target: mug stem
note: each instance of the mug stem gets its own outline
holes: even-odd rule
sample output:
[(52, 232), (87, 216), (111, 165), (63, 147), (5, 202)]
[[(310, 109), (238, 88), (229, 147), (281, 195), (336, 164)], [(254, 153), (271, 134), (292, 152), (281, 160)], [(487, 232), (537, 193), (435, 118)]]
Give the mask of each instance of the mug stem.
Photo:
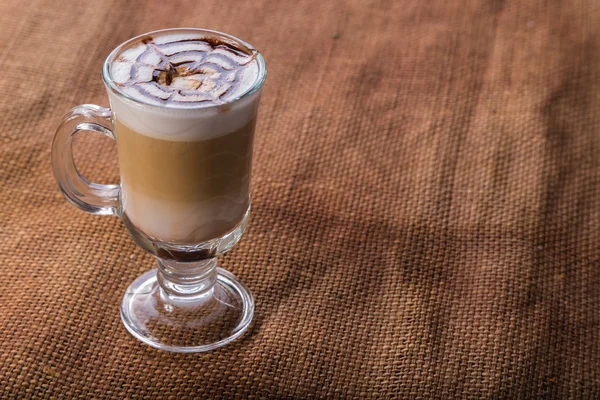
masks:
[(160, 287), (161, 297), (165, 302), (188, 302), (196, 304), (206, 300), (212, 296), (215, 285), (217, 281), (217, 257), (195, 262), (179, 262), (172, 260), (168, 260), (157, 258), (157, 281)]

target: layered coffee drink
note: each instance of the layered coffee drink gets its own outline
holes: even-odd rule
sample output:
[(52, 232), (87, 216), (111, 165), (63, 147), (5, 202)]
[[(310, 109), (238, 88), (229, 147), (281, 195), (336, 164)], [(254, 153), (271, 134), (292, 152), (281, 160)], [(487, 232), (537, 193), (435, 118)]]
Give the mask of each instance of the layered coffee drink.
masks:
[[(187, 353), (214, 350), (238, 338), (249, 328), (254, 312), (254, 301), (251, 293), (235, 276), (218, 265), (218, 257), (230, 249), (240, 240), (247, 225), (250, 206), (250, 182), (253, 140), (259, 102), (266, 77), (266, 64), (261, 54), (249, 44), (228, 34), (201, 29), (168, 29), (145, 34), (129, 40), (114, 49), (103, 64), (102, 75), (112, 107), (106, 108), (91, 104), (75, 106), (63, 117), (52, 142), (52, 168), (60, 190), (71, 203), (90, 214), (120, 216), (134, 241), (144, 250), (156, 258), (156, 268), (143, 273), (127, 288), (120, 307), (121, 318), (128, 331), (139, 340), (161, 350)], [(72, 148), (73, 138), (86, 132), (97, 132), (117, 141), (121, 184), (101, 184), (88, 181), (76, 169)]]
[(152, 240), (172, 243), (195, 244), (219, 238), (235, 229), (243, 220), (250, 206), (250, 182), (253, 139), (259, 97), (257, 80), (261, 73), (256, 58), (256, 51), (235, 40), (194, 31), (164, 31), (158, 36), (142, 37), (125, 47), (110, 63), (109, 74), (119, 93), (109, 93), (111, 107), (114, 113), (121, 180), (121, 201), (123, 218)]

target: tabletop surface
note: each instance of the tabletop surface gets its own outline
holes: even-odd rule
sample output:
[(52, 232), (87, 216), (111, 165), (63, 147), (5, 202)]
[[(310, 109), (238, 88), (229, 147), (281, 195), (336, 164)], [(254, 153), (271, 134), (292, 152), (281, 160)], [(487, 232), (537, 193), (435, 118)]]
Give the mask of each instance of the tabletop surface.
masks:
[[(0, 352), (0, 398), (163, 398), (598, 398), (600, 387), (600, 6), (592, 1), (441, 0), (251, 1), (5, 1), (0, 2)], [(119, 218), (88, 215), (68, 204), (58, 191), (50, 166), (50, 143), (61, 116), (80, 103), (108, 104), (100, 73), (103, 60), (122, 41), (148, 31), (177, 26), (207, 28), (227, 32), (248, 41), (263, 53), (268, 69), (255, 142), (252, 184), (252, 223), (241, 242), (219, 261), (249, 287), (256, 299), (255, 323), (242, 340), (210, 353), (182, 355), (155, 350), (132, 338), (119, 320), (119, 301), (132, 280), (153, 266), (153, 260), (132, 242)], [(93, 181), (116, 182), (119, 178), (115, 144), (99, 135), (83, 135), (74, 146), (80, 171)]]

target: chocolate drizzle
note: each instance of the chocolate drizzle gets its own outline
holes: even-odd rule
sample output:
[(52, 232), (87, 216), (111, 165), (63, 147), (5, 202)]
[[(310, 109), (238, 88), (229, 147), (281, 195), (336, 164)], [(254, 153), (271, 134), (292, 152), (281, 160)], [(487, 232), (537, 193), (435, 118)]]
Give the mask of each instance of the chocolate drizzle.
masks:
[[(115, 83), (122, 87), (129, 87), (136, 90), (140, 97), (162, 104), (171, 104), (190, 105), (202, 103), (222, 104), (226, 103), (225, 98), (233, 93), (238, 92), (242, 83), (242, 71), (256, 58), (256, 51), (239, 47), (227, 41), (214, 37), (186, 38), (163, 43), (156, 43), (154, 38), (149, 36), (142, 39), (138, 45), (143, 48), (137, 57), (128, 59), (122, 53), (114, 61), (130, 65), (128, 79)], [(153, 59), (158, 62), (152, 64), (147, 63)]]

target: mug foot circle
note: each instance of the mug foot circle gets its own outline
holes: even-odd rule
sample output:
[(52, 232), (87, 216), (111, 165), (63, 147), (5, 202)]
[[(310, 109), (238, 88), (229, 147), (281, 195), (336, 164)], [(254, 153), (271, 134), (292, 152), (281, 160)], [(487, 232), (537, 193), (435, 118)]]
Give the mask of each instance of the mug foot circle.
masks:
[(188, 353), (209, 351), (225, 345), (240, 337), (247, 329), (252, 321), (254, 310), (254, 302), (251, 294), (232, 274), (221, 268), (217, 268), (217, 281), (212, 291), (202, 298), (167, 299), (157, 281), (157, 269), (148, 271), (136, 279), (128, 288), (121, 302), (121, 318), (128, 331), (136, 338), (153, 347), (167, 351)]

